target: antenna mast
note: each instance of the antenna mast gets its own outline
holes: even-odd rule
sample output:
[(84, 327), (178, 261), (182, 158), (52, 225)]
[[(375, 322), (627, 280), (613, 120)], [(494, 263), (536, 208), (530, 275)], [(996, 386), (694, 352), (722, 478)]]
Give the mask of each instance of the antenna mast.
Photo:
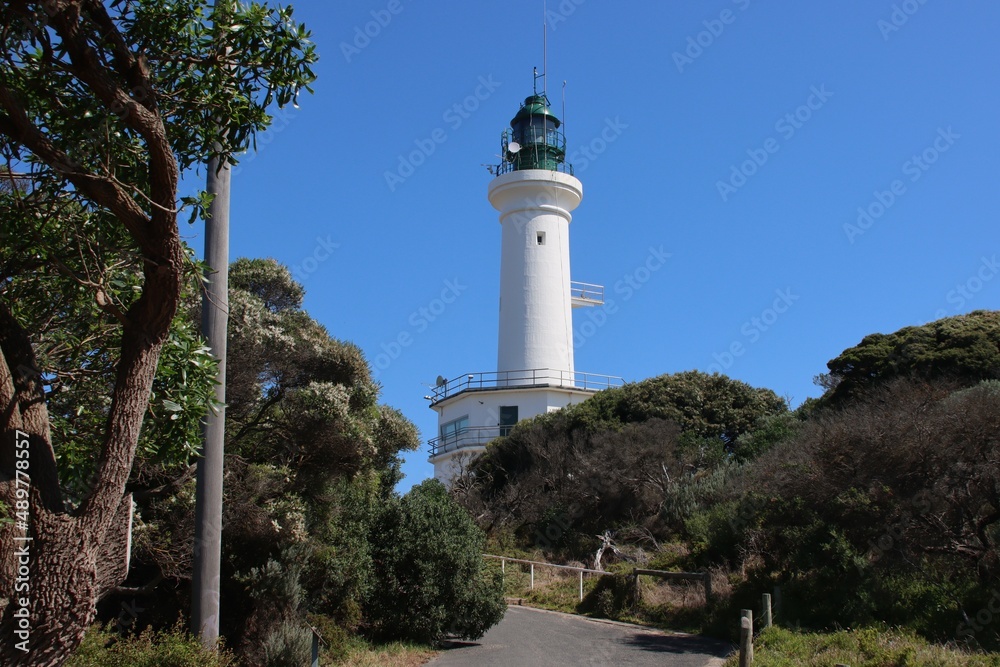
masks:
[(547, 0), (543, 0), (543, 72), (542, 76), (543, 80), (543, 95), (547, 95)]
[(564, 79), (562, 89), (562, 124), (565, 125), (566, 121), (566, 91), (567, 81)]

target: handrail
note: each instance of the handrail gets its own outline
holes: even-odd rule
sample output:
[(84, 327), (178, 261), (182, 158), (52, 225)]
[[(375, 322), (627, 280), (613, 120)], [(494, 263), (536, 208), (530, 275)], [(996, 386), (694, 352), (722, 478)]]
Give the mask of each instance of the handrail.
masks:
[(534, 590), (534, 565), (576, 571), (579, 576), (579, 600), (582, 602), (584, 598), (584, 592), (583, 575), (586, 573), (604, 575), (609, 574), (603, 571), (571, 566), (566, 566), (534, 561), (504, 557), (487, 554), (483, 554), (483, 558), (492, 558), (501, 560), (501, 570), (505, 575), (505, 565), (507, 561), (519, 563), (528, 564), (530, 568), (530, 588)]
[(547, 386), (594, 391), (618, 387), (624, 384), (623, 377), (547, 368), (506, 371), (499, 371), (471, 373), (456, 377), (432, 389), (431, 405), (466, 391), (492, 389), (515, 388), (538, 386)]
[(496, 438), (506, 434), (513, 426), (505, 425), (503, 426), (471, 427), (466, 427), (445, 436), (439, 436), (428, 441), (429, 450), (432, 457), (440, 454), (471, 446), (484, 446), (489, 442)]
[(611, 573), (606, 571), (572, 566), (559, 565), (543, 562), (526, 560), (488, 554), (483, 554), (483, 558), (491, 558), (503, 561), (522, 563), (570, 570), (596, 574), (606, 575)]
[(572, 281), (570, 287), (571, 295), (571, 299), (600, 304), (604, 304), (605, 287), (601, 285)]
[[(643, 575), (656, 577), (664, 579), (701, 581), (704, 588), (706, 602), (710, 602), (712, 598), (712, 584), (710, 572), (674, 572), (637, 568), (633, 568), (631, 575), (637, 601), (641, 595), (638, 577)], [(583, 573), (606, 575), (611, 573), (604, 571), (572, 566), (559, 565), (543, 562), (512, 558), (483, 553), (483, 558), (491, 558), (500, 560), (502, 569), (507, 561), (531, 565), (531, 588), (534, 588), (534, 565), (576, 571), (580, 573), (579, 595), (582, 602), (583, 598)]]

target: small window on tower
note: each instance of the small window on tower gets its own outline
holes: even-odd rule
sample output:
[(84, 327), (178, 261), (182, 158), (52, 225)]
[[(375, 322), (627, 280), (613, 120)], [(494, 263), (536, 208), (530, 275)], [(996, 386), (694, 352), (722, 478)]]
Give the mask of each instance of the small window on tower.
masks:
[(545, 232), (537, 232), (536, 236), (537, 244), (538, 245), (545, 245)]

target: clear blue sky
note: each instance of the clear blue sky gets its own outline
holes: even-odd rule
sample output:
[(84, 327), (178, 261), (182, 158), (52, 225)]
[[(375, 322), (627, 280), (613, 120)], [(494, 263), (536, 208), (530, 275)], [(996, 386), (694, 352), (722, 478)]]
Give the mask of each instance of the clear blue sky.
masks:
[[(560, 114), (562, 80), (568, 80), (566, 133), (586, 195), (571, 224), (573, 279), (604, 284), (616, 305), (599, 327), (577, 310), (577, 369), (638, 379), (691, 369), (716, 370), (788, 397), (793, 405), (821, 392), (811, 381), (833, 356), (871, 332), (887, 332), (947, 315), (1000, 307), (998, 207), (1000, 4), (989, 2), (847, 0), (833, 3), (749, 0), (671, 3), (549, 0), (549, 95)], [(311, 29), (321, 57), (314, 94), (279, 119), (234, 177), (232, 256), (271, 257), (295, 267), (307, 290), (306, 309), (336, 337), (357, 343), (377, 368), (383, 401), (401, 409), (429, 439), (437, 425), (424, 397), (436, 377), (495, 370), (500, 227), (485, 194), (491, 176), (481, 164), (498, 162), (499, 135), (532, 87), (532, 66), (542, 66), (541, 0), (498, 2), (352, 0), (344, 2), (301, 0), (292, 5)], [(401, 491), (433, 474), (423, 449), (407, 456)], [(643, 269), (653, 247), (672, 255), (658, 271)], [(408, 343), (394, 359), (379, 357), (401, 334)], [(459, 294), (450, 304), (436, 303), (446, 288)], [(191, 229), (191, 244), (200, 251), (204, 241)], [(400, 156), (418, 166), (400, 172)]]

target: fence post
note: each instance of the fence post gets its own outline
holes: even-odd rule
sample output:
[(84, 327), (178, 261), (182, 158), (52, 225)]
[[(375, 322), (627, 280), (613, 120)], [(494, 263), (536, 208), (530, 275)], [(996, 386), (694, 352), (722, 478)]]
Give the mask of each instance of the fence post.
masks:
[(582, 569), (579, 573), (579, 598), (582, 603), (584, 597), (583, 584), (583, 572)]
[(633, 568), (633, 572), (632, 574), (633, 582), (634, 598), (633, 605), (637, 609), (641, 601), (641, 589), (638, 571), (637, 568)]
[(704, 574), (704, 578), (703, 580), (705, 592), (706, 604), (711, 603), (712, 595), (712, 589), (711, 574), (707, 570)]
[(530, 564), (530, 590), (533, 590), (534, 586), (534, 563)]
[(319, 635), (313, 628), (312, 633), (312, 640), (311, 667), (319, 667)]
[(739, 652), (739, 667), (750, 667), (753, 661), (753, 622), (752, 610), (743, 609), (741, 613), (740, 647)]
[(765, 629), (771, 627), (772, 623), (772, 612), (771, 595), (764, 592), (762, 596), (762, 628)]
[(506, 560), (502, 558), (501, 559), (501, 566), (502, 574), (506, 575), (505, 574), (505, 564)]

